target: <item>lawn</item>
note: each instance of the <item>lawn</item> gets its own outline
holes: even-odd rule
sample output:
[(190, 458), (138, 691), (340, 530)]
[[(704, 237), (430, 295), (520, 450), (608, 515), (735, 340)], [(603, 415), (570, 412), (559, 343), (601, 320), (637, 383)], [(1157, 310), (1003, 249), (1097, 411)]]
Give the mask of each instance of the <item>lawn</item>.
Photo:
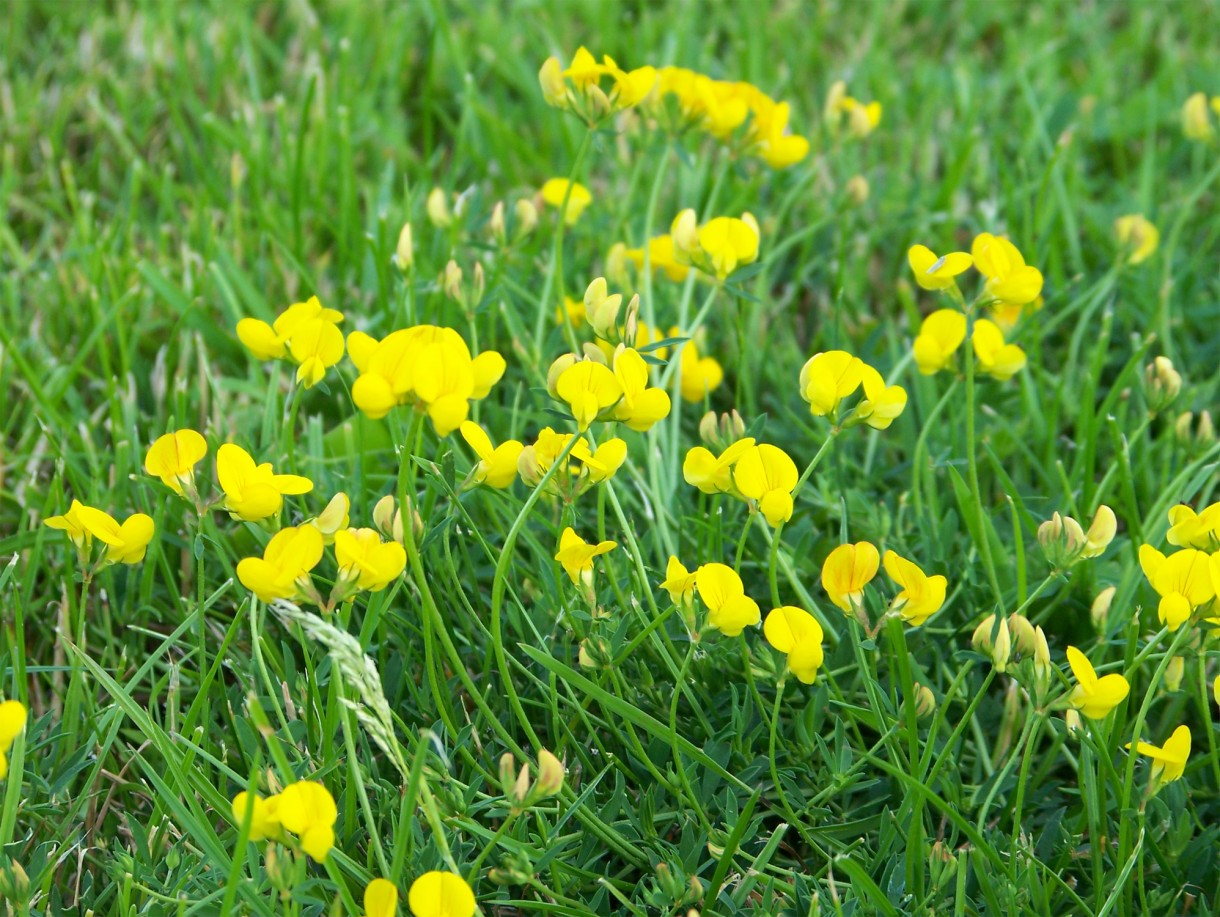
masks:
[(1205, 915), (1220, 912), (1220, 512), (1214, 415), (1220, 378), (1220, 77), (1214, 55), (1220, 8), (1203, 0), (1143, 4), (937, 0), (749, 4), (681, 2), (9, 1), (0, 48), (0, 705), (0, 896), (14, 915), (803, 915)]

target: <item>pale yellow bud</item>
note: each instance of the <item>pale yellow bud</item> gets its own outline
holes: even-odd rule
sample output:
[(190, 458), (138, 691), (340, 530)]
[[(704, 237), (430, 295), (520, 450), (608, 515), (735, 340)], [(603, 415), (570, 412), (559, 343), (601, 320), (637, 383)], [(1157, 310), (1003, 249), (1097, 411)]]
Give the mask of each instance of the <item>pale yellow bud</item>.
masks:
[(628, 279), (628, 269), (627, 247), (624, 243), (618, 242), (613, 245), (607, 254), (606, 261), (606, 273), (608, 277), (615, 280), (616, 284), (623, 285)]
[(566, 353), (555, 359), (549, 367), (547, 375), (547, 391), (554, 398), (558, 398), (557, 386), (558, 378), (564, 371), (577, 363), (580, 359), (576, 354)]
[(870, 119), (866, 106), (858, 104), (851, 108), (848, 121), (849, 133), (854, 137), (860, 139), (867, 137), (873, 130), (874, 126)]
[(1199, 444), (1205, 446), (1212, 444), (1216, 438), (1216, 432), (1213, 420), (1210, 411), (1206, 409), (1200, 412), (1200, 418), (1196, 438)]
[(485, 290), (485, 272), (481, 262), (476, 262), (473, 272), (472, 293), (471, 301), (466, 305), (472, 309), (482, 302)]
[(462, 287), (463, 272), (454, 259), (450, 259), (445, 268), (442, 280), (442, 287), (446, 295), (453, 300), (461, 302), (463, 298)]
[(16, 860), (8, 859), (0, 867), (0, 898), (17, 905), (24, 905), (29, 902), (30, 894), (30, 881), (28, 875), (22, 866)]
[(1175, 437), (1180, 443), (1187, 444), (1193, 443), (1194, 439), (1194, 416), (1192, 411), (1185, 411), (1178, 416), (1174, 422), (1174, 433)]
[(1175, 693), (1180, 689), (1184, 674), (1185, 668), (1185, 659), (1181, 656), (1174, 656), (1167, 665), (1164, 675), (1164, 686), (1166, 691), (1170, 693)]
[(499, 763), (499, 774), (501, 787), (502, 791), (506, 797), (510, 797), (513, 791), (514, 779), (516, 768), (516, 764), (515, 759), (512, 753), (506, 752), (501, 757)]
[(691, 256), (698, 251), (698, 227), (696, 214), (693, 209), (688, 208), (681, 211), (675, 218), (671, 226), (671, 235), (675, 257), (680, 263), (690, 263)]
[(1064, 713), (1065, 724), (1068, 734), (1074, 736), (1078, 736), (1082, 731), (1082, 722), (1080, 714), (1075, 708), (1070, 708)]
[(393, 495), (386, 495), (375, 504), (373, 512), (373, 519), (375, 527), (380, 531), (383, 536), (402, 544), (404, 534), (401, 510), (397, 509), (397, 501)]
[(846, 193), (849, 200), (854, 204), (858, 206), (866, 202), (870, 195), (870, 186), (868, 180), (862, 175), (855, 175), (846, 183)]
[(1117, 517), (1109, 505), (1101, 504), (1098, 508), (1086, 536), (1086, 542), (1080, 555), (1084, 558), (1093, 558), (1101, 555), (1114, 538), (1117, 528)]
[(932, 715), (936, 708), (936, 699), (934, 694), (928, 686), (917, 683), (914, 687), (915, 707), (917, 716), (921, 719), (925, 719)]
[(544, 62), (539, 72), (539, 83), (546, 103), (554, 107), (569, 108), (569, 102), (567, 96), (567, 86), (562, 74), (563, 68), (559, 60), (553, 56), (549, 56)]
[(535, 787), (535, 791), (541, 799), (555, 795), (562, 789), (565, 771), (562, 762), (548, 750), (541, 749), (538, 756), (538, 776)]
[(718, 419), (715, 411), (708, 411), (701, 419), (698, 425), (699, 436), (702, 442), (706, 445), (712, 445), (716, 443), (718, 439)]
[(758, 221), (751, 212), (747, 211), (742, 213), (741, 220), (754, 231), (755, 235), (761, 240), (762, 236), (761, 230)]
[(1100, 633), (1104, 633), (1113, 599), (1116, 593), (1116, 586), (1111, 585), (1101, 590), (1092, 602), (1090, 610), (1090, 618), (1095, 629)]
[(1182, 109), (1182, 119), (1183, 133), (1187, 139), (1202, 141), (1210, 139), (1213, 133), (1207, 98), (1203, 92), (1196, 92), (1188, 98)]
[(524, 198), (518, 200), (514, 206), (516, 221), (516, 237), (520, 239), (530, 235), (537, 227), (539, 220), (538, 209), (531, 200)]
[(1164, 409), (1178, 396), (1182, 386), (1182, 377), (1176, 370), (1171, 360), (1164, 356), (1158, 356), (1145, 369), (1145, 385), (1150, 409), (1155, 412)]
[(529, 794), (530, 790), (530, 776), (528, 764), (522, 764), (513, 788), (511, 797), (514, 802), (519, 804), (525, 800)]
[(410, 272), (414, 263), (412, 228), (408, 221), (402, 227), (398, 240), (395, 253), (395, 263), (402, 272)]
[(586, 312), (586, 320), (597, 336), (607, 340), (616, 336), (612, 334), (616, 325), (622, 302), (622, 293), (608, 295), (607, 283), (604, 277), (598, 277), (589, 284), (585, 292), (584, 301)]
[(491, 215), (488, 222), (488, 230), (492, 237), (498, 241), (501, 245), (505, 244), (507, 237), (507, 230), (505, 214), (505, 207), (503, 201), (497, 201), (493, 207)]
[(832, 128), (838, 126), (840, 120), (842, 104), (846, 94), (846, 86), (844, 81), (840, 80), (833, 83), (829, 88), (824, 105), (823, 115), (825, 123)]
[(446, 192), (438, 187), (434, 187), (430, 192), (427, 198), (425, 207), (427, 216), (433, 225), (440, 228), (447, 228), (453, 223), (453, 217), (450, 211)]
[(635, 294), (629, 302), (627, 308), (626, 318), (624, 324), (624, 337), (626, 341), (635, 342), (637, 338), (639, 319), (640, 302), (639, 295)]
[(997, 620), (996, 615), (992, 613), (976, 629), (972, 637), (972, 645), (976, 651), (989, 657), (998, 672), (1003, 673), (1007, 667), (1012, 651), (1012, 639), (1007, 619)]
[(1034, 652), (1036, 645), (1036, 631), (1031, 622), (1024, 615), (1014, 614), (1007, 618), (1013, 651), (1022, 658), (1029, 658)]

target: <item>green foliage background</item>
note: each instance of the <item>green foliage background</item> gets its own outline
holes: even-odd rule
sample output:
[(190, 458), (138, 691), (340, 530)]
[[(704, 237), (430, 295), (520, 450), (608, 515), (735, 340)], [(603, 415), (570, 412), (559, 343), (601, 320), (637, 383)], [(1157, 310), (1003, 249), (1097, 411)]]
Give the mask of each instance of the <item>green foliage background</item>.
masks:
[[(995, 2), (653, 3), (14, 3), (6, 5), (0, 72), (0, 555), (14, 559), (0, 576), (4, 694), (27, 700), (34, 714), (3, 791), (0, 844), (30, 875), (36, 914), (325, 913), (340, 886), (344, 908), (380, 868), (376, 836), (400, 883), (445, 863), (437, 827), (461, 869), (480, 859), (512, 884), (474, 877), (484, 913), (534, 913), (1053, 914), (1211, 913), (1216, 906), (1219, 762), (1208, 697), (1210, 642), (1188, 648), (1184, 686), (1154, 701), (1143, 736), (1161, 742), (1180, 721), (1192, 725), (1196, 752), (1186, 776), (1140, 810), (1143, 766), (1133, 793), (1123, 745), (1166, 652), (1135, 554), (1142, 540), (1162, 546), (1169, 505), (1210, 502), (1218, 448), (1172, 436), (1176, 412), (1214, 408), (1218, 361), (1216, 148), (1183, 140), (1178, 111), (1191, 91), (1220, 92), (1214, 53), (1220, 10), (1212, 3)], [(742, 504), (712, 504), (684, 484), (658, 494), (644, 459), (648, 440), (630, 433), (634, 469), (575, 508), (577, 530), (638, 542), (645, 570), (618, 551), (598, 580), (608, 620), (591, 621), (551, 557), (566, 516), (540, 504), (513, 554), (503, 628), (510, 666), (498, 668), (487, 614), (494, 565), (526, 491), (453, 493), (470, 457), (427, 432), (418, 472), (431, 612), (415, 578), (338, 621), (375, 657), (412, 773), (405, 779), (347, 712), (327, 649), (270, 615), (253, 618), (232, 569), (260, 540), (227, 520), (207, 536), (141, 467), (146, 444), (164, 430), (189, 425), (313, 477), (318, 490), (293, 506), (301, 518), (346, 489), (359, 525), (398, 476), (394, 426), (357, 421), (338, 375), (304, 399), (296, 429), (285, 435), (287, 371), (253, 362), (232, 333), (241, 316), (267, 317), (313, 292), (371, 334), (389, 331), (403, 292), (389, 260), (404, 219), (415, 225), (420, 303), (430, 319), (466, 330), (466, 319), (433, 282), (449, 258), (486, 261), (489, 293), (476, 323), (510, 368), (479, 416), (498, 441), (555, 423), (527, 340), (550, 270), (549, 222), (520, 249), (500, 254), (478, 232), (497, 200), (528, 196), (548, 177), (567, 174), (584, 128), (543, 104), (535, 74), (546, 54), (570, 55), (581, 42), (630, 66), (672, 63), (755, 84), (793, 106), (793, 126), (815, 143), (809, 161), (779, 173), (690, 142), (679, 157), (658, 136), (599, 134), (583, 174), (595, 201), (567, 242), (566, 289), (583, 290), (615, 241), (642, 244), (651, 179), (668, 155), (655, 232), (683, 206), (752, 211), (763, 225), (762, 269), (745, 280), (748, 350), (739, 354), (732, 300), (712, 317), (710, 349), (730, 370), (711, 407), (739, 410), (804, 467), (826, 436), (798, 400), (796, 373), (810, 353), (845, 346), (889, 373), (902, 365), (927, 294), (915, 295), (904, 264), (909, 244), (965, 248), (976, 231), (1006, 232), (1047, 276), (1045, 308), (1022, 329), (1031, 364), (1014, 382), (980, 384), (978, 431), (984, 528), (967, 485), (961, 383), (900, 372), (912, 402), (889, 432), (844, 434), (805, 492), (783, 540), (782, 601), (816, 606), (831, 623), (825, 677), (810, 689), (789, 683), (769, 750), (778, 660), (757, 635), (705, 645), (681, 680), (686, 638), (656, 588), (671, 550), (688, 562), (729, 561), (749, 520)], [(969, 635), (984, 613), (1019, 608), (1048, 573), (1033, 532), (1057, 508), (1086, 521), (1100, 501), (1119, 512), (1121, 533), (1105, 557), (1047, 582), (1025, 612), (1049, 633), (1056, 661), (1070, 642), (1128, 672), (1133, 698), (1083, 744), (1054, 715), (1038, 726), (1014, 686), (969, 650)], [(227, 800), (276, 756), (329, 784), (341, 807), (337, 861), (279, 902), (254, 848), (238, 851)], [(824, 554), (843, 539), (881, 542), (950, 577), (951, 604), (900, 648), (888, 636), (862, 646), (816, 584)], [(74, 497), (117, 513), (149, 512), (161, 533), (143, 566), (109, 570), (90, 590), (83, 644), (67, 639), (82, 602), (71, 549), (40, 523)], [(566, 795), (494, 836), (506, 811), (495, 778), (502, 752), (533, 753), (528, 725), (570, 768)], [(823, 94), (836, 78), (885, 105), (881, 128), (863, 144), (832, 144), (819, 127)], [(1145, 265), (1120, 271), (1111, 223), (1138, 211), (1161, 227), (1161, 251)], [(1156, 354), (1172, 357), (1187, 383), (1170, 413), (1150, 417), (1139, 379)], [(422, 204), (431, 186), (468, 193), (464, 235), (428, 226)], [(759, 527), (748, 530), (742, 571), (752, 595), (768, 597), (768, 546)], [(581, 670), (575, 648), (590, 627), (610, 641), (615, 667)], [(911, 679), (932, 686), (938, 713), (912, 730), (903, 699)], [(674, 319), (690, 289), (655, 280), (653, 309)], [(1094, 635), (1088, 605), (1110, 583), (1119, 587), (1106, 631)], [(852, 207), (843, 186), (856, 173), (871, 182), (871, 199)], [(690, 407), (669, 469), (698, 440)], [(521, 696), (523, 723), (504, 696), (507, 677)], [(547, 360), (564, 350), (557, 328), (545, 343)], [(992, 583), (980, 556), (985, 543), (997, 563)], [(774, 791), (771, 757), (795, 820)]]

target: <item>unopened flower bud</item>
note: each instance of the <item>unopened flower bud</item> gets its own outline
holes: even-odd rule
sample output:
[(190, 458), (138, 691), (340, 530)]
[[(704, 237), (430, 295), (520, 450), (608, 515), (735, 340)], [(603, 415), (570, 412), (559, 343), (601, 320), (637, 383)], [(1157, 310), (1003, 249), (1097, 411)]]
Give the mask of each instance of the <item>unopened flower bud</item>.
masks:
[(515, 235), (518, 240), (526, 237), (532, 233), (537, 227), (539, 220), (538, 210), (534, 203), (528, 198), (518, 199), (514, 206), (516, 221)]
[(1187, 445), (1193, 444), (1194, 440), (1194, 416), (1192, 411), (1186, 411), (1178, 415), (1174, 423), (1174, 435), (1178, 442)]
[(608, 278), (615, 281), (616, 285), (623, 286), (629, 278), (627, 268), (628, 264), (627, 247), (623, 242), (616, 242), (606, 255), (606, 274)]
[[(373, 512), (374, 525), (384, 537), (402, 544), (404, 536), (401, 510), (397, 508), (397, 501), (393, 495), (386, 495), (375, 504)], [(422, 523), (414, 526), (418, 535), (422, 527)]]
[(674, 249), (675, 259), (681, 263), (690, 263), (691, 255), (698, 250), (698, 227), (696, 213), (691, 207), (681, 211), (675, 218), (671, 226), (671, 236)]
[(998, 618), (993, 614), (985, 618), (976, 629), (972, 637), (972, 645), (976, 651), (989, 657), (998, 672), (1003, 673), (1008, 664), (1012, 650), (1012, 640), (1007, 620)]
[(846, 86), (844, 81), (840, 80), (833, 83), (828, 90), (823, 110), (823, 117), (827, 126), (833, 129), (838, 127), (840, 120), (842, 104), (846, 94)]
[(525, 801), (529, 794), (530, 790), (530, 776), (528, 764), (523, 763), (519, 771), (510, 797), (514, 803), (519, 805)]
[(505, 244), (507, 237), (507, 229), (505, 215), (505, 207), (503, 201), (497, 201), (493, 208), (488, 224), (488, 230), (492, 237), (501, 245)]
[(1105, 633), (1107, 621), (1113, 599), (1116, 593), (1116, 586), (1111, 585), (1101, 590), (1092, 602), (1090, 610), (1090, 618), (1095, 629), (1100, 633)]
[(846, 183), (846, 193), (848, 198), (854, 205), (859, 206), (865, 203), (868, 199), (870, 195), (870, 186), (868, 180), (862, 175), (855, 175)]
[(708, 411), (703, 416), (698, 425), (699, 436), (702, 442), (706, 445), (714, 447), (718, 440), (718, 418), (716, 412), (712, 411)]
[(1033, 625), (1023, 614), (1013, 614), (1007, 618), (1013, 651), (1022, 659), (1031, 657), (1034, 653), (1037, 641), (1036, 632)]
[(612, 658), (609, 653), (608, 644), (601, 638), (593, 637), (582, 640), (578, 652), (578, 662), (582, 667), (592, 669), (609, 668)]
[(622, 303), (622, 294), (608, 295), (607, 283), (604, 277), (597, 277), (586, 288), (584, 299), (587, 321), (598, 337), (605, 339), (616, 337), (613, 333)]
[(917, 716), (921, 719), (925, 719), (932, 715), (936, 708), (936, 699), (934, 694), (928, 686), (918, 683), (914, 686), (915, 708)]
[(430, 192), (426, 200), (426, 213), (431, 223), (438, 228), (447, 228), (453, 223), (453, 217), (449, 208), (446, 192), (438, 187), (434, 187)]
[(1213, 684), (1213, 696), (1217, 704), (1220, 705), (1220, 675), (1217, 676)]
[(402, 227), (397, 243), (395, 255), (395, 262), (398, 268), (405, 273), (411, 271), (414, 263), (412, 228), (408, 221)]
[(1200, 412), (1200, 417), (1196, 436), (1196, 440), (1200, 446), (1208, 446), (1215, 442), (1216, 438), (1216, 431), (1210, 411), (1206, 409)]
[[(629, 302), (627, 308), (626, 318), (624, 324), (624, 340), (630, 342), (636, 342), (639, 328), (639, 320), (640, 300), (638, 294), (635, 294)], [(662, 353), (658, 356), (663, 355), (665, 349), (662, 349)]]
[(500, 783), (502, 791), (506, 797), (510, 797), (513, 789), (515, 779), (516, 765), (515, 758), (511, 752), (506, 752), (501, 757), (499, 763), (499, 773)]
[(1175, 656), (1169, 661), (1164, 674), (1164, 686), (1166, 691), (1170, 693), (1175, 693), (1180, 689), (1184, 674), (1185, 660), (1183, 656)]
[(535, 786), (535, 793), (541, 798), (549, 797), (557, 794), (562, 788), (564, 780), (564, 767), (561, 761), (547, 749), (541, 749), (538, 756), (538, 776)]
[(467, 305), (472, 309), (476, 307), (482, 302), (485, 291), (486, 282), (484, 269), (481, 262), (476, 262), (473, 272), (472, 293), (471, 300)]
[(22, 910), (23, 906), (29, 902), (30, 894), (30, 881), (28, 875), (20, 863), (12, 859), (7, 859), (0, 867), (0, 898), (14, 905), (19, 905), (18, 910)]
[(463, 299), (462, 282), (463, 272), (454, 259), (450, 259), (445, 268), (442, 280), (442, 286), (445, 293), (449, 298), (461, 303)]
[(548, 369), (546, 386), (549, 394), (554, 398), (558, 398), (557, 385), (559, 377), (563, 372), (578, 362), (580, 358), (574, 353), (565, 353), (554, 360)]
[(1182, 378), (1169, 358), (1159, 355), (1145, 368), (1145, 388), (1150, 410), (1155, 413), (1165, 409), (1178, 395), (1182, 386)]
[(1064, 719), (1066, 728), (1070, 736), (1076, 736), (1080, 734), (1082, 730), (1082, 721), (1079, 711), (1074, 708), (1069, 708), (1065, 713)]

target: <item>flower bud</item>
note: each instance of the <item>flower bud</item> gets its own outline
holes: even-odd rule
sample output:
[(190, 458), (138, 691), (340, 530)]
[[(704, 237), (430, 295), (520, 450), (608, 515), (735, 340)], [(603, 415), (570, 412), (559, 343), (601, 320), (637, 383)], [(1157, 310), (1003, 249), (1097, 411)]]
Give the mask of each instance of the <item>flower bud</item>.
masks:
[(407, 221), (401, 229), (396, 248), (395, 257), (395, 262), (399, 269), (405, 273), (411, 271), (414, 263), (412, 229), (411, 224)]
[(472, 295), (471, 300), (467, 305), (472, 309), (476, 307), (482, 302), (486, 285), (484, 268), (481, 262), (476, 262), (473, 272)]
[(705, 445), (714, 446), (718, 440), (718, 418), (716, 412), (712, 411), (708, 411), (703, 416), (698, 424), (698, 428), (700, 439)]
[(975, 630), (972, 637), (973, 648), (978, 652), (989, 657), (998, 672), (1003, 673), (1008, 665), (1012, 650), (1012, 641), (1007, 619), (997, 619), (995, 614), (990, 614)]
[(1033, 658), (1033, 664), (1035, 683), (1035, 692), (1040, 705), (1050, 687), (1051, 673), (1051, 663), (1049, 647), (1045, 633), (1040, 625), (1035, 630), (1035, 644)]
[(563, 75), (562, 63), (556, 57), (550, 56), (544, 62), (539, 72), (538, 78), (545, 102), (553, 107), (564, 108), (569, 108), (569, 102), (567, 98), (567, 85)]
[(516, 225), (515, 235), (518, 240), (525, 238), (535, 230), (539, 221), (538, 209), (529, 198), (518, 199), (514, 206)]
[(846, 193), (848, 198), (854, 205), (859, 206), (865, 203), (868, 199), (870, 195), (870, 186), (868, 180), (862, 175), (855, 175), (846, 183)]
[(1145, 369), (1145, 388), (1150, 410), (1155, 413), (1165, 409), (1178, 395), (1182, 386), (1182, 378), (1169, 358), (1159, 355)]
[(1028, 658), (1034, 654), (1037, 641), (1036, 632), (1031, 622), (1024, 616), (1020, 614), (1012, 614), (1007, 619), (1012, 645), (1012, 650), (1022, 659)]
[(578, 651), (578, 662), (582, 667), (592, 669), (609, 668), (612, 660), (608, 645), (604, 639), (596, 637), (591, 637), (582, 641)]
[[(403, 544), (403, 526), (401, 510), (397, 508), (397, 501), (393, 495), (385, 495), (374, 505), (373, 515), (374, 525), (384, 537)], [(417, 523), (415, 527), (418, 534), (423, 525)]]
[(1213, 420), (1210, 411), (1206, 409), (1200, 412), (1200, 417), (1196, 435), (1196, 440), (1200, 446), (1208, 446), (1215, 442), (1216, 438), (1216, 432)]
[(426, 200), (426, 213), (431, 223), (438, 228), (447, 228), (453, 223), (453, 217), (449, 208), (446, 192), (438, 187), (434, 187), (430, 192)]
[(844, 81), (840, 80), (831, 85), (827, 94), (823, 110), (823, 118), (828, 127), (835, 129), (839, 124), (843, 100), (846, 96), (846, 86)]
[(546, 384), (548, 393), (554, 398), (558, 398), (557, 383), (560, 375), (566, 370), (581, 360), (576, 354), (567, 353), (561, 355), (552, 362), (548, 370)]
[(463, 301), (462, 280), (464, 274), (454, 259), (450, 259), (445, 268), (442, 280), (442, 286), (446, 296), (460, 303)]
[(1175, 656), (1169, 661), (1164, 674), (1164, 684), (1165, 690), (1169, 693), (1175, 693), (1180, 689), (1184, 674), (1185, 660), (1183, 656)]
[(507, 233), (505, 214), (505, 209), (503, 201), (497, 201), (493, 208), (488, 224), (488, 230), (491, 235), (498, 243), (502, 245), (506, 243)]
[(688, 208), (681, 211), (675, 218), (671, 226), (671, 236), (674, 250), (675, 262), (689, 264), (693, 254), (698, 251), (698, 227), (696, 214), (693, 208)]
[(510, 798), (516, 806), (525, 802), (530, 792), (530, 776), (528, 764), (523, 763), (519, 771), (511, 793)]
[(1185, 411), (1178, 416), (1174, 422), (1174, 435), (1178, 442), (1187, 445), (1193, 444), (1194, 438), (1194, 416), (1192, 411)]
[(1181, 111), (1183, 132), (1187, 139), (1204, 141), (1210, 139), (1213, 132), (1206, 93), (1197, 92), (1189, 96)]
[(1079, 711), (1074, 708), (1069, 708), (1065, 713), (1065, 725), (1069, 735), (1076, 736), (1080, 734), (1082, 730), (1082, 721)]
[(932, 715), (936, 708), (936, 699), (934, 694), (928, 686), (922, 684), (916, 683), (914, 687), (915, 708), (917, 716), (921, 719), (926, 719)]
[(541, 749), (538, 756), (538, 776), (535, 786), (535, 792), (539, 798), (545, 798), (556, 795), (562, 788), (564, 780), (564, 767), (561, 761), (547, 749)]
[(15, 860), (6, 858), (5, 862), (0, 867), (0, 898), (12, 904), (21, 906), (29, 903), (30, 893), (30, 881), (28, 875), (22, 866)]
[(1116, 586), (1111, 585), (1101, 590), (1092, 602), (1090, 610), (1090, 618), (1095, 629), (1100, 633), (1105, 633), (1107, 621), (1113, 599), (1116, 592)]
[(1081, 525), (1072, 517), (1055, 512), (1051, 518), (1038, 527), (1037, 536), (1048, 562), (1055, 568), (1068, 568), (1077, 561), (1089, 542)]
[(514, 784), (514, 776), (516, 769), (516, 764), (514, 756), (511, 752), (506, 752), (501, 757), (499, 763), (499, 775), (501, 788), (506, 798), (511, 797)]
[(623, 286), (629, 278), (627, 268), (628, 264), (627, 247), (623, 242), (616, 242), (606, 255), (606, 274), (608, 278), (614, 280), (616, 285)]
[(613, 334), (622, 302), (622, 294), (608, 295), (605, 277), (598, 277), (589, 284), (584, 295), (584, 300), (587, 321), (597, 336), (604, 339), (611, 339), (617, 336)]

